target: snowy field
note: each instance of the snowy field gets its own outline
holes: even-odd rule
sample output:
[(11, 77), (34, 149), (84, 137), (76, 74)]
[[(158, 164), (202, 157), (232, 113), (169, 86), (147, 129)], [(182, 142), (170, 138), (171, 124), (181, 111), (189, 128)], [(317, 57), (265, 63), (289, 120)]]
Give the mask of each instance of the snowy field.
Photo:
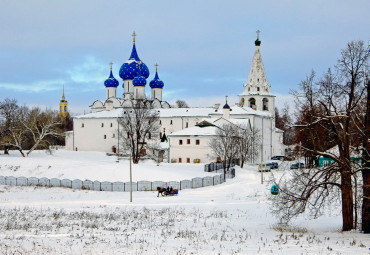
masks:
[[(121, 160), (117, 163), (117, 157), (111, 156), (106, 156), (106, 154), (101, 152), (75, 152), (63, 150), (57, 150), (51, 155), (44, 151), (35, 151), (28, 157), (22, 158), (18, 151), (11, 151), (9, 155), (0, 155), (0, 175), (18, 177), (22, 176), (29, 177), (38, 177), (57, 178), (61, 179), (65, 178), (73, 180), (73, 179), (106, 181), (117, 182), (115, 181), (129, 182), (129, 160)], [(136, 165), (133, 165), (133, 181), (176, 181), (187, 180), (196, 177), (214, 176), (215, 174), (204, 172), (204, 164), (180, 164), (172, 165), (168, 163), (161, 163), (159, 166), (149, 159)]]
[[(101, 192), (55, 188), (0, 186), (0, 254), (293, 254), (369, 254), (370, 240), (369, 236), (356, 232), (341, 232), (341, 212), (337, 207), (329, 208), (327, 214), (315, 220), (303, 215), (295, 220), (288, 226), (281, 226), (277, 217), (270, 213), (270, 191), (272, 174), (264, 173), (265, 183), (260, 185), (260, 175), (254, 166), (243, 169), (237, 168), (235, 178), (217, 186), (188, 190), (182, 190), (178, 196), (168, 197), (157, 197), (156, 192), (133, 192), (133, 203), (129, 203), (129, 192)], [(106, 176), (93, 172), (115, 166), (114, 159), (94, 153), (76, 153), (76, 157), (70, 156), (70, 162), (65, 159), (52, 161), (51, 170), (59, 164), (66, 167), (68, 174), (74, 174), (68, 164), (76, 164), (91, 176)], [(28, 176), (26, 168), (35, 164), (26, 160), (24, 165), (14, 160), (22, 174)], [(176, 172), (182, 170), (178, 164), (163, 166), (163, 171)], [(51, 161), (48, 156), (37, 156), (40, 164), (40, 169), (44, 169), (44, 164)], [(0, 156), (1, 175), (9, 175), (4, 173), (4, 156)], [(153, 164), (147, 163), (137, 167), (139, 169), (152, 168)], [(38, 170), (42, 175), (46, 174), (47, 170)], [(283, 171), (276, 170), (275, 177)], [(36, 170), (32, 170), (34, 176), (38, 176)], [(13, 163), (6, 163), (8, 168)], [(114, 173), (109, 173), (111, 179)], [(62, 177), (74, 178), (66, 175)], [(117, 165), (126, 165), (122, 162)]]

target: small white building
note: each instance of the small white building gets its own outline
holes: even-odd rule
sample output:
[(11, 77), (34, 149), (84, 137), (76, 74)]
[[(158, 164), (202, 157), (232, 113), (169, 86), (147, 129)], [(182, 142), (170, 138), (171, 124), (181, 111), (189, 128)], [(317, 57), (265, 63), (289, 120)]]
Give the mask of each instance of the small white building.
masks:
[[(161, 130), (165, 130), (171, 141), (169, 151), (169, 159), (178, 162), (181, 155), (181, 162), (194, 162), (197, 158), (206, 163), (206, 156), (209, 152), (206, 140), (211, 137), (213, 128), (199, 129), (196, 125), (205, 119), (224, 121), (236, 120), (248, 122), (251, 127), (259, 130), (262, 138), (262, 148), (263, 160), (268, 160), (275, 155), (283, 155), (284, 151), (283, 138), (283, 132), (275, 127), (274, 111), (275, 105), (275, 96), (271, 94), (260, 52), (261, 42), (258, 37), (255, 43), (255, 52), (249, 74), (242, 94), (239, 95), (239, 103), (233, 106), (226, 112), (217, 104), (213, 107), (177, 108), (172, 108), (167, 102), (162, 100), (163, 81), (159, 80), (157, 66), (154, 79), (150, 82), (151, 92), (151, 99), (146, 99), (145, 94), (146, 79), (149, 75), (149, 70), (143, 62), (139, 59), (134, 41), (132, 52), (129, 60), (122, 65), (119, 74), (123, 81), (124, 92), (122, 98), (117, 97), (117, 89), (119, 82), (114, 78), (111, 67), (110, 77), (104, 82), (106, 89), (106, 97), (105, 101), (96, 100), (91, 106), (91, 113), (73, 117), (73, 131), (66, 134), (66, 148), (73, 150), (115, 152), (120, 151), (118, 118), (123, 116), (124, 111), (128, 110), (137, 99), (147, 100), (158, 113), (160, 120), (160, 138), (162, 134)], [(184, 139), (185, 135), (189, 135), (180, 147), (180, 136)], [(195, 158), (194, 154), (202, 155)]]

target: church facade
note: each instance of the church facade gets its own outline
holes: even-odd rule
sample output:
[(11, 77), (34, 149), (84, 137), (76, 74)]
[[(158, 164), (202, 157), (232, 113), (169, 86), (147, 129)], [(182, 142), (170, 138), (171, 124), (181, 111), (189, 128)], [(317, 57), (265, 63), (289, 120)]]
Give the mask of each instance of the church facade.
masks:
[[(275, 127), (274, 110), (275, 96), (271, 94), (270, 88), (261, 58), (260, 49), (261, 42), (258, 37), (255, 43), (255, 52), (247, 81), (244, 85), (243, 91), (239, 96), (239, 103), (230, 107), (227, 112), (220, 108), (220, 103), (210, 107), (172, 108), (168, 102), (163, 101), (162, 94), (164, 87), (164, 82), (159, 79), (157, 65), (154, 77), (149, 84), (151, 91), (150, 99), (145, 97), (146, 80), (149, 76), (149, 70), (139, 57), (136, 49), (134, 33), (133, 47), (129, 60), (122, 64), (119, 75), (122, 80), (124, 91), (122, 97), (118, 97), (117, 90), (119, 83), (115, 78), (111, 68), (109, 77), (104, 83), (106, 90), (105, 101), (95, 100), (90, 107), (92, 113), (73, 117), (73, 132), (66, 132), (66, 148), (72, 150), (114, 152), (121, 151), (120, 144), (118, 118), (122, 117), (124, 111), (131, 107), (135, 100), (147, 100), (158, 112), (161, 126), (160, 131), (165, 130), (169, 140), (168, 157), (168, 162), (195, 163), (205, 163), (215, 161), (215, 157), (210, 156), (209, 149), (206, 139), (198, 138), (196, 125), (205, 120), (213, 121), (217, 119), (241, 121), (259, 130), (262, 140), (262, 156), (264, 161), (268, 160), (274, 155), (281, 155), (285, 152), (282, 140), (283, 132)], [(180, 139), (186, 140), (190, 139), (195, 141), (180, 148), (178, 144)], [(180, 138), (183, 134), (187, 138)]]

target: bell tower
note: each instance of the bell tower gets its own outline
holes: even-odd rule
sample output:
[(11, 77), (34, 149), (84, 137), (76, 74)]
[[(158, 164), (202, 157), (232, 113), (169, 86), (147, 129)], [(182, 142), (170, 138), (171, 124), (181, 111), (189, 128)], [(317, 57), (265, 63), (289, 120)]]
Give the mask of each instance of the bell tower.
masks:
[(274, 115), (275, 101), (275, 96), (270, 93), (271, 86), (268, 82), (260, 51), (261, 39), (260, 41), (259, 35), (261, 31), (257, 29), (257, 38), (255, 42), (255, 51), (250, 70), (247, 80), (244, 85), (244, 89), (243, 93), (239, 95), (239, 106), (249, 107), (255, 110), (268, 112)]
[(63, 90), (62, 99), (60, 100), (59, 107), (59, 115), (60, 117), (64, 117), (64, 118), (69, 116), (68, 108), (68, 104), (67, 100), (65, 100), (64, 86), (63, 85)]

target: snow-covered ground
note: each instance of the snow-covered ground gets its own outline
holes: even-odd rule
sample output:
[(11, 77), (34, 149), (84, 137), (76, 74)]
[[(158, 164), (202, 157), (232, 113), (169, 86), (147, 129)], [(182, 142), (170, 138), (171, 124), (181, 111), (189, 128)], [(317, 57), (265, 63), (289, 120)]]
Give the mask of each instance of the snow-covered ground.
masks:
[[(18, 151), (11, 151), (9, 155), (0, 155), (0, 175), (5, 176), (13, 176), (18, 177), (22, 176), (29, 177), (43, 177), (64, 179), (62, 178), (86, 180), (85, 179), (116, 182), (117, 181), (125, 182), (129, 181), (129, 160), (120, 160), (117, 164), (117, 157), (111, 156), (106, 156), (106, 154), (101, 152), (76, 152), (64, 150), (56, 150), (51, 155), (44, 151), (35, 151), (28, 157), (22, 158)], [(133, 173), (133, 181), (175, 181), (188, 180), (195, 177), (213, 176), (215, 174), (204, 172), (204, 164), (176, 164), (162, 163), (158, 165), (149, 159), (139, 164), (132, 165)]]
[[(133, 192), (133, 203), (129, 203), (129, 192), (101, 192), (56, 188), (0, 186), (0, 253), (5, 254), (295, 254), (369, 254), (370, 241), (369, 236), (356, 232), (341, 232), (341, 211), (337, 208), (329, 208), (327, 214), (315, 220), (309, 219), (305, 214), (296, 219), (288, 226), (279, 226), (278, 218), (270, 213), (270, 191), (272, 174), (264, 173), (265, 183), (260, 185), (260, 176), (255, 167), (248, 166), (244, 169), (236, 169), (237, 177), (220, 185), (191, 190), (181, 190), (178, 196), (168, 197), (157, 197), (156, 192)], [(109, 168), (104, 164), (115, 165), (96, 153), (77, 154), (76, 158), (71, 155), (70, 164), (80, 162), (78, 167), (90, 169), (87, 173)], [(163, 171), (180, 171), (178, 163), (166, 166)], [(151, 162), (140, 165), (140, 169), (152, 168)], [(37, 156), (41, 162), (49, 162), (48, 156)], [(23, 169), (24, 165), (18, 162), (19, 167), (17, 171)], [(3, 157), (0, 158), (3, 172)], [(275, 170), (275, 176), (279, 175), (279, 170)], [(21, 173), (27, 176), (26, 172)]]

